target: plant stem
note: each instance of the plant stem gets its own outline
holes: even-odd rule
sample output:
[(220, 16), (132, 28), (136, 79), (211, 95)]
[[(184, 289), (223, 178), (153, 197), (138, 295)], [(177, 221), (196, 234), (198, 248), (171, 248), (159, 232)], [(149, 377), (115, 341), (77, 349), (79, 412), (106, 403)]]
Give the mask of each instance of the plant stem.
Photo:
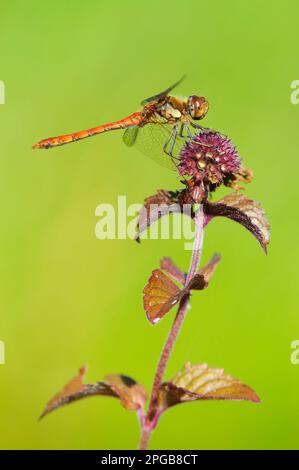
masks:
[[(139, 449), (146, 449), (150, 435), (153, 430), (156, 426), (160, 415), (156, 412), (156, 407), (159, 394), (159, 390), (163, 380), (164, 373), (171, 355), (174, 345), (186, 315), (189, 305), (190, 294), (188, 293), (181, 299), (177, 313), (169, 333), (158, 363), (154, 380), (148, 411), (143, 423)], [(202, 251), (203, 235), (203, 209), (201, 204), (195, 215), (195, 236), (194, 243), (190, 265), (185, 284), (186, 286), (196, 273), (200, 260)]]
[(142, 428), (142, 430), (139, 445), (139, 450), (146, 450), (147, 448), (148, 443), (151, 432), (150, 430), (146, 428)]

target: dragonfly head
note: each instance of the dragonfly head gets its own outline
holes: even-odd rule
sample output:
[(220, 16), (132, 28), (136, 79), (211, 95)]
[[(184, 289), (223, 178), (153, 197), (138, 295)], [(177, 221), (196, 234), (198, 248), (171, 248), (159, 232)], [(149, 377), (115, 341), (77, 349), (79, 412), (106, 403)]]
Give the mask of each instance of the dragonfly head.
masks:
[(201, 97), (194, 95), (188, 97), (187, 106), (187, 110), (190, 115), (192, 119), (197, 120), (203, 119), (207, 113), (209, 108), (209, 105), (207, 101), (204, 97)]

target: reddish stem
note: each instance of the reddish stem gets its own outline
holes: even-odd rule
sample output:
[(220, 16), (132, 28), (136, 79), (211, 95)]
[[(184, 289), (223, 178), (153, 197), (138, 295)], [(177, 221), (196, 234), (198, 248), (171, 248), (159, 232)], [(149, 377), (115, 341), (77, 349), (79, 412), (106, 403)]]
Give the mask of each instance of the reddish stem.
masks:
[(148, 443), (151, 432), (152, 431), (146, 428), (142, 428), (142, 431), (139, 444), (139, 450), (146, 450), (147, 448)]
[[(157, 409), (157, 402), (159, 394), (159, 390), (163, 380), (164, 373), (171, 355), (174, 345), (186, 315), (189, 305), (190, 294), (186, 294), (181, 300), (178, 311), (175, 318), (160, 357), (156, 371), (150, 401), (148, 412), (142, 424), (142, 432), (139, 447), (139, 449), (146, 449), (150, 435), (153, 430), (156, 426), (159, 418), (159, 412)], [(203, 209), (201, 205), (195, 214), (195, 237), (190, 267), (188, 272), (185, 285), (187, 285), (196, 273), (197, 271), (201, 256), (203, 239)]]

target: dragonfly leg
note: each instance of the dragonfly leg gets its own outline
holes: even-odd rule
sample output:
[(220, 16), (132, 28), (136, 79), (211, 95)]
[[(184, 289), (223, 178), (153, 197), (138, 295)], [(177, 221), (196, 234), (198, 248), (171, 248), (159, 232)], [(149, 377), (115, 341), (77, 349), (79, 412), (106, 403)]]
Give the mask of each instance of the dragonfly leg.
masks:
[[(181, 173), (179, 167), (180, 158), (173, 155), (174, 146), (178, 135), (185, 140), (187, 136), (183, 136), (183, 130), (185, 126), (189, 135), (191, 134), (192, 139), (192, 135), (189, 128), (183, 123), (181, 123), (180, 130), (180, 132), (178, 128), (178, 124), (174, 125), (174, 126), (170, 135), (165, 145), (164, 146), (164, 152), (170, 157), (172, 162), (178, 171)], [(170, 148), (168, 152), (167, 147), (170, 141), (171, 141)], [(186, 180), (185, 176), (181, 174), (182, 180)]]
[(168, 151), (167, 153), (167, 148), (170, 142), (173, 137), (174, 128), (173, 128), (163, 147), (163, 151), (167, 154), (169, 155)]
[(192, 120), (190, 123), (192, 127), (196, 129), (200, 129), (202, 130), (207, 129), (202, 126), (193, 122)]
[[(189, 139), (193, 139), (193, 136), (191, 131), (187, 123), (181, 123), (180, 128), (179, 137), (184, 139), (189, 138)], [(185, 128), (187, 132), (185, 136), (184, 134), (184, 130)]]
[[(171, 158), (171, 160), (176, 167), (177, 167), (177, 165), (176, 161), (180, 160), (179, 159), (173, 155), (173, 151), (175, 143), (178, 133), (178, 127), (179, 126), (175, 125), (172, 130), (163, 148), (164, 152)], [(169, 146), (169, 150), (168, 148)]]
[(206, 132), (211, 132), (216, 133), (217, 131), (211, 128), (207, 128), (195, 123), (191, 121), (190, 123), (192, 127), (196, 129), (200, 129), (203, 133)]
[(184, 123), (181, 123), (180, 128), (179, 136), (182, 138), (184, 138), (183, 131), (185, 126)]
[[(174, 125), (170, 134), (163, 148), (164, 151), (167, 155), (172, 156), (172, 152), (174, 147), (175, 141), (177, 137), (178, 133), (178, 126), (176, 125)], [(169, 151), (168, 149), (169, 143), (170, 144)]]
[(173, 137), (173, 138), (170, 148), (170, 154), (171, 158), (175, 158), (173, 156), (173, 151), (176, 139), (178, 134), (178, 130), (177, 126), (174, 126), (173, 133), (172, 131)]
[[(206, 128), (195, 123), (191, 121), (190, 124), (191, 124), (193, 128), (200, 129), (201, 129), (202, 133), (207, 132), (211, 132), (216, 133), (216, 132), (221, 136), (225, 138), (227, 138), (228, 137), (221, 133), (220, 133), (215, 130), (210, 128)], [(210, 144), (205, 144), (201, 142), (195, 141), (194, 139), (194, 142), (199, 144), (203, 146), (209, 147), (213, 146)]]
[(195, 123), (192, 120), (190, 123), (192, 127), (196, 129), (200, 129), (203, 132), (212, 132), (216, 133), (217, 131), (211, 128), (207, 128)]
[(193, 140), (193, 135), (191, 131), (189, 126), (186, 124), (185, 123), (185, 127), (187, 131), (188, 136), (187, 134), (186, 138), (187, 137), (191, 140)]

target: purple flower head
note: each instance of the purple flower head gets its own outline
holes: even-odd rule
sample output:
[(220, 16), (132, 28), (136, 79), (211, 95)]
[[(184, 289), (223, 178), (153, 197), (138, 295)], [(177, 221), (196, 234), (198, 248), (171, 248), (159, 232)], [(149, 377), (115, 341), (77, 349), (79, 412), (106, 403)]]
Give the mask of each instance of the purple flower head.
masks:
[(183, 147), (180, 153), (179, 171), (181, 175), (192, 177), (198, 184), (202, 184), (207, 191), (212, 191), (222, 184), (230, 186), (233, 181), (236, 180), (242, 169), (240, 158), (235, 147), (229, 139), (219, 133), (211, 131), (205, 131), (194, 136), (192, 140), (187, 142)]

